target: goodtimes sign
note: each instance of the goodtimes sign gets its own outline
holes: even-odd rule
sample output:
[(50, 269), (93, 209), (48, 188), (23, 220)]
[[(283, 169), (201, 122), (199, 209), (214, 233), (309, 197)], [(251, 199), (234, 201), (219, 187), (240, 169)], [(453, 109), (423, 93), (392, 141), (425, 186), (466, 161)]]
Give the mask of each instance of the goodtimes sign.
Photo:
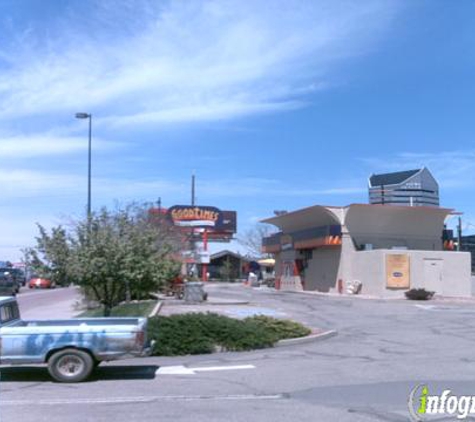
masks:
[(168, 211), (168, 215), (173, 221), (175, 225), (185, 227), (219, 228), (222, 225), (223, 217), (222, 211), (215, 207), (205, 206), (186, 206), (178, 205), (171, 207)]

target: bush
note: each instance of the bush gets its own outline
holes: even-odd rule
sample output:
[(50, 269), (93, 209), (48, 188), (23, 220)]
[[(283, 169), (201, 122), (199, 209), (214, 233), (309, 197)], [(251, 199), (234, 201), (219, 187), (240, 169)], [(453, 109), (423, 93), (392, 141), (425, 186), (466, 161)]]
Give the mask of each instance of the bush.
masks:
[(153, 355), (179, 355), (211, 353), (218, 350), (233, 351), (241, 351), (272, 347), (279, 339), (298, 337), (309, 334), (310, 330), (294, 322), (277, 320), (269, 317), (255, 317), (239, 320), (212, 313), (191, 313), (174, 315), (167, 317), (159, 316), (149, 319), (149, 335), (151, 339), (156, 340), (153, 351)]
[(302, 337), (309, 335), (311, 332), (311, 330), (301, 324), (294, 321), (278, 319), (269, 317), (267, 316), (260, 315), (251, 317), (245, 319), (246, 322), (256, 324), (261, 327), (270, 332), (278, 340)]
[(405, 293), (406, 298), (412, 300), (428, 300), (432, 298), (435, 293), (436, 292), (430, 291), (428, 291), (423, 288), (418, 288), (420, 289), (412, 289), (406, 292)]

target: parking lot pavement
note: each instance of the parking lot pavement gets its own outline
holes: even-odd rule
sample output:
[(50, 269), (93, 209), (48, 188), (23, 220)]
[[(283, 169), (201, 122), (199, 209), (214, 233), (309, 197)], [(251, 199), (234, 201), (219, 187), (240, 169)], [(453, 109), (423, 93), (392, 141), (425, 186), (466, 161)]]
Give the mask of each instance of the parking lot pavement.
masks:
[(324, 341), (283, 348), (273, 348), (251, 351), (168, 357), (153, 357), (103, 364), (90, 381), (70, 386), (51, 382), (44, 368), (12, 368), (2, 371), (0, 403), (1, 420), (31, 422), (130, 421), (132, 415), (140, 414), (141, 421), (163, 420), (204, 422), (228, 420), (239, 421), (337, 421), (341, 422), (408, 421), (408, 397), (414, 387), (421, 384), (428, 385), (431, 392), (439, 392), (446, 388), (461, 394), (475, 395), (475, 371), (474, 363), (475, 324), (473, 303), (460, 303), (436, 301), (416, 302), (401, 300), (361, 300), (357, 298), (283, 293), (264, 288), (256, 289), (229, 284), (209, 285), (205, 286), (211, 302), (188, 305), (170, 300), (162, 309), (167, 312), (179, 311), (227, 310), (242, 316), (252, 312), (269, 310), (312, 327), (337, 328), (339, 335)]
[(227, 316), (240, 319), (256, 315), (263, 315), (278, 318), (288, 318), (289, 316), (285, 312), (273, 309), (269, 307), (251, 305), (247, 302), (244, 301), (240, 304), (234, 301), (227, 304), (225, 302), (210, 304), (206, 302), (200, 303), (192, 303), (188, 304), (184, 303), (176, 303), (176, 301), (167, 301), (165, 300), (160, 311), (160, 315), (167, 316), (175, 314), (204, 312), (203, 313), (209, 312), (221, 314)]
[(80, 312), (77, 307), (80, 300), (80, 290), (76, 287), (66, 287), (64, 288), (33, 290), (24, 289), (17, 297), (23, 319), (66, 319), (74, 317)]
[(208, 294), (208, 300), (199, 303), (193, 302), (188, 303), (184, 300), (180, 300), (161, 296), (162, 304), (159, 315), (166, 316), (185, 313), (207, 312), (216, 313), (230, 317), (240, 319), (260, 315), (284, 319), (289, 319), (292, 317), (284, 310), (274, 306), (270, 306), (260, 299), (259, 295), (254, 295), (253, 292), (275, 292), (275, 290), (267, 288), (245, 288), (238, 284), (229, 284), (224, 283), (214, 284), (210, 283), (205, 286), (205, 289)]

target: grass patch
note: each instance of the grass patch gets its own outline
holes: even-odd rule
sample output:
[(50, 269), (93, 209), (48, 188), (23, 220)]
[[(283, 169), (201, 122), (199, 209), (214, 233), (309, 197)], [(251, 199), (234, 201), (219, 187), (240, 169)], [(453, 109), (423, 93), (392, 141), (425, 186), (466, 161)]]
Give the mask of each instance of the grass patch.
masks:
[(310, 329), (292, 321), (283, 321), (267, 317), (255, 317), (239, 320), (212, 313), (189, 313), (173, 315), (168, 317), (158, 316), (149, 319), (148, 332), (149, 338), (155, 340), (153, 355), (160, 356), (167, 356), (211, 353), (215, 351), (241, 351), (272, 347), (279, 339), (300, 337), (310, 333)]
[[(111, 317), (148, 317), (158, 302), (155, 300), (150, 300), (148, 301), (144, 301), (128, 303), (121, 304), (111, 309)], [(103, 317), (104, 313), (103, 308), (99, 306), (99, 308), (86, 311), (77, 316), (79, 318)]]

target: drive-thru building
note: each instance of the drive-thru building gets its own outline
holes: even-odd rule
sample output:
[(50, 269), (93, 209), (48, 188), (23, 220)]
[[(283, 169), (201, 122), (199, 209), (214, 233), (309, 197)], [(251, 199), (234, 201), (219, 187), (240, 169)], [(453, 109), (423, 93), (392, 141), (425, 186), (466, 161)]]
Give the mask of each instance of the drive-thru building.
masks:
[(469, 253), (444, 250), (443, 241), (444, 221), (454, 210), (435, 207), (362, 204), (353, 204), (345, 207), (321, 206), (317, 205), (273, 217), (262, 221), (278, 227), (279, 232), (263, 240), (263, 251), (274, 255), (276, 259), (276, 288), (284, 290), (307, 290), (323, 292), (359, 292), (363, 294), (385, 297), (403, 296), (403, 292), (412, 288), (423, 288), (446, 296), (471, 296), (471, 259)]

